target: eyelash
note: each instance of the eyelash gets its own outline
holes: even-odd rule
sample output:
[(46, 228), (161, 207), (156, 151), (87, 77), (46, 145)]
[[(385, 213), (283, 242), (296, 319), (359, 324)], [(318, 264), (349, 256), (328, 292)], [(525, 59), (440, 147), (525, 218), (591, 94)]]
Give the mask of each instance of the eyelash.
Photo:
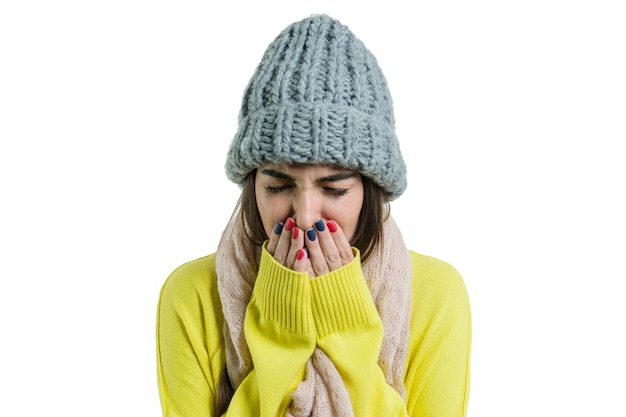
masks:
[(269, 185), (265, 187), (268, 192), (273, 193), (278, 193), (283, 191), (289, 187), (290, 186), (283, 186), (277, 187), (269, 186)]
[[(329, 187), (323, 187), (324, 191), (328, 193), (333, 196), (344, 196), (350, 191), (347, 189), (335, 188)], [(288, 185), (278, 187), (270, 186), (269, 185), (264, 188), (270, 193), (279, 193), (291, 187), (292, 186)]]
[(328, 187), (324, 187), (324, 190), (328, 193), (334, 196), (343, 196), (347, 194), (349, 190), (347, 189), (334, 188)]

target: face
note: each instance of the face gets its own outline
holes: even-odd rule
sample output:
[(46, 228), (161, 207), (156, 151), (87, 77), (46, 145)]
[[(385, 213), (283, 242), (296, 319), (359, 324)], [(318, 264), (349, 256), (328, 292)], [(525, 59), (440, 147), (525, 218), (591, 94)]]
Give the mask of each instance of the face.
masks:
[(363, 185), (361, 176), (358, 172), (342, 168), (328, 166), (297, 164), (293, 165), (268, 163), (258, 168), (255, 180), (256, 201), (266, 234), (270, 237), (275, 224), (280, 221), (284, 222), (287, 217), (293, 217), (298, 227), (303, 230), (311, 228), (317, 220), (322, 219), (326, 222), (332, 219), (339, 224), (348, 240), (351, 240), (355, 232), (363, 202)]

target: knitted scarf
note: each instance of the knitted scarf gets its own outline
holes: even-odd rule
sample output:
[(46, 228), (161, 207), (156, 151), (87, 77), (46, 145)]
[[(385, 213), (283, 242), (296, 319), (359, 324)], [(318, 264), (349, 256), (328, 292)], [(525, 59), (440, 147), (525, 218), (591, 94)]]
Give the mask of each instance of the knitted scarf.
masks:
[[(374, 252), (362, 267), (366, 281), (383, 324), (384, 332), (382, 345), (378, 361), (387, 381), (404, 399), (405, 389), (402, 375), (406, 359), (409, 333), (409, 322), (411, 303), (411, 281), (412, 273), (410, 257), (399, 230), (390, 215), (384, 223), (382, 249)], [(224, 332), (228, 375), (235, 390), (253, 368), (251, 356), (244, 337), (244, 318), (259, 268), (261, 248), (253, 244), (247, 236), (241, 215), (237, 209), (223, 233), (216, 255), (216, 265), (218, 280), (218, 288), (224, 316)], [(305, 378), (291, 395), (292, 403), (286, 417), (315, 417), (330, 416), (353, 417), (353, 413), (348, 393), (342, 380), (332, 360), (317, 346), (307, 364)]]

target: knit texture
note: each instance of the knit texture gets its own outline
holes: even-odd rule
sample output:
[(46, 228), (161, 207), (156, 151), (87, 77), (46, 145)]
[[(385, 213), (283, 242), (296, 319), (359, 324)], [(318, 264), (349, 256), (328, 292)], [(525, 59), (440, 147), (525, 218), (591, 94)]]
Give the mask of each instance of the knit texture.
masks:
[[(462, 279), (455, 269), (440, 260), (412, 252), (412, 295), (409, 346), (403, 374), (407, 397), (403, 400), (387, 382), (376, 361), (381, 345), (372, 343), (383, 333), (360, 327), (358, 334), (345, 332), (337, 334), (349, 348), (338, 351), (337, 346), (325, 351), (339, 370), (352, 402), (359, 417), (412, 416), (462, 417), (468, 401), (471, 328), (471, 317), (466, 290)], [(212, 254), (184, 264), (174, 270), (162, 287), (157, 317), (157, 345), (158, 385), (164, 417), (198, 416), (217, 417), (213, 412), (221, 373), (226, 365), (223, 310), (217, 285), (216, 256)], [(274, 416), (284, 416), (291, 404), (291, 397), (304, 379), (309, 353), (303, 355), (294, 350), (293, 333), (281, 332), (276, 341), (278, 353), (267, 353), (267, 359), (278, 358), (263, 376), (256, 367), (238, 389), (225, 415), (232, 417), (260, 417), (260, 388), (279, 393), (277, 400), (284, 405)], [(258, 346), (258, 337), (274, 341), (274, 334), (264, 334), (246, 338), (247, 345)], [(299, 321), (309, 328), (311, 320)], [(281, 292), (274, 292), (272, 299), (279, 298)], [(311, 340), (315, 344), (315, 335), (306, 333)], [(297, 301), (312, 299), (298, 296)], [(289, 277), (297, 277), (297, 272), (292, 272)], [(272, 277), (266, 276), (265, 282), (272, 281)], [(265, 278), (259, 273), (258, 281)]]
[[(216, 255), (216, 267), (219, 293), (224, 317), (224, 332), (227, 367), (232, 385), (236, 390), (255, 365), (244, 334), (246, 312), (252, 304), (267, 319), (275, 323), (284, 332), (296, 334), (310, 334), (314, 326), (316, 346), (306, 366), (306, 377), (291, 396), (292, 402), (287, 417), (353, 416), (353, 406), (336, 364), (324, 353), (325, 349), (335, 342), (335, 335), (363, 326), (381, 326), (382, 342), (377, 362), (389, 384), (405, 399), (403, 375), (407, 353), (411, 304), (411, 260), (395, 222), (389, 217), (384, 224), (384, 242), (357, 274), (344, 274), (346, 267), (309, 280), (305, 273), (285, 279), (287, 269), (276, 263), (267, 251), (256, 246), (247, 238), (241, 216), (236, 213), (225, 230)], [(294, 315), (277, 315), (272, 312), (280, 310), (262, 301), (266, 286), (281, 286), (281, 291), (276, 291), (290, 305)], [(358, 341), (353, 333), (354, 344), (365, 343), (375, 344), (376, 340)], [(360, 257), (357, 250), (350, 268), (354, 268), (354, 261), (360, 266)], [(266, 270), (260, 283), (256, 278), (259, 268)], [(266, 366), (267, 358), (258, 358), (256, 365)], [(371, 307), (354, 302), (369, 298)], [(271, 298), (270, 303), (282, 302)], [(301, 320), (310, 316), (313, 320)], [(254, 287), (257, 298), (253, 297)]]
[(325, 15), (315, 15), (289, 26), (270, 44), (245, 91), (239, 116), (238, 129), (227, 154), (226, 175), (232, 181), (241, 185), (249, 172), (266, 162), (285, 163), (327, 164), (357, 170), (381, 186), (390, 200), (399, 197), (407, 187), (406, 168), (396, 135), (392, 101), (385, 78), (374, 56), (350, 30), (339, 22)]

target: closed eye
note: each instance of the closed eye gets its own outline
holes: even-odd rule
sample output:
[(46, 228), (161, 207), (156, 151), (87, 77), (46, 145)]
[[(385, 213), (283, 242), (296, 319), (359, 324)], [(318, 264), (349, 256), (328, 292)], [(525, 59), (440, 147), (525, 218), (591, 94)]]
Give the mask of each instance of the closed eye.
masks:
[(272, 186), (268, 185), (265, 188), (268, 192), (273, 193), (279, 193), (291, 187), (291, 185), (276, 186)]
[(349, 190), (347, 189), (338, 188), (328, 187), (323, 187), (324, 191), (334, 196), (343, 196), (347, 194)]

